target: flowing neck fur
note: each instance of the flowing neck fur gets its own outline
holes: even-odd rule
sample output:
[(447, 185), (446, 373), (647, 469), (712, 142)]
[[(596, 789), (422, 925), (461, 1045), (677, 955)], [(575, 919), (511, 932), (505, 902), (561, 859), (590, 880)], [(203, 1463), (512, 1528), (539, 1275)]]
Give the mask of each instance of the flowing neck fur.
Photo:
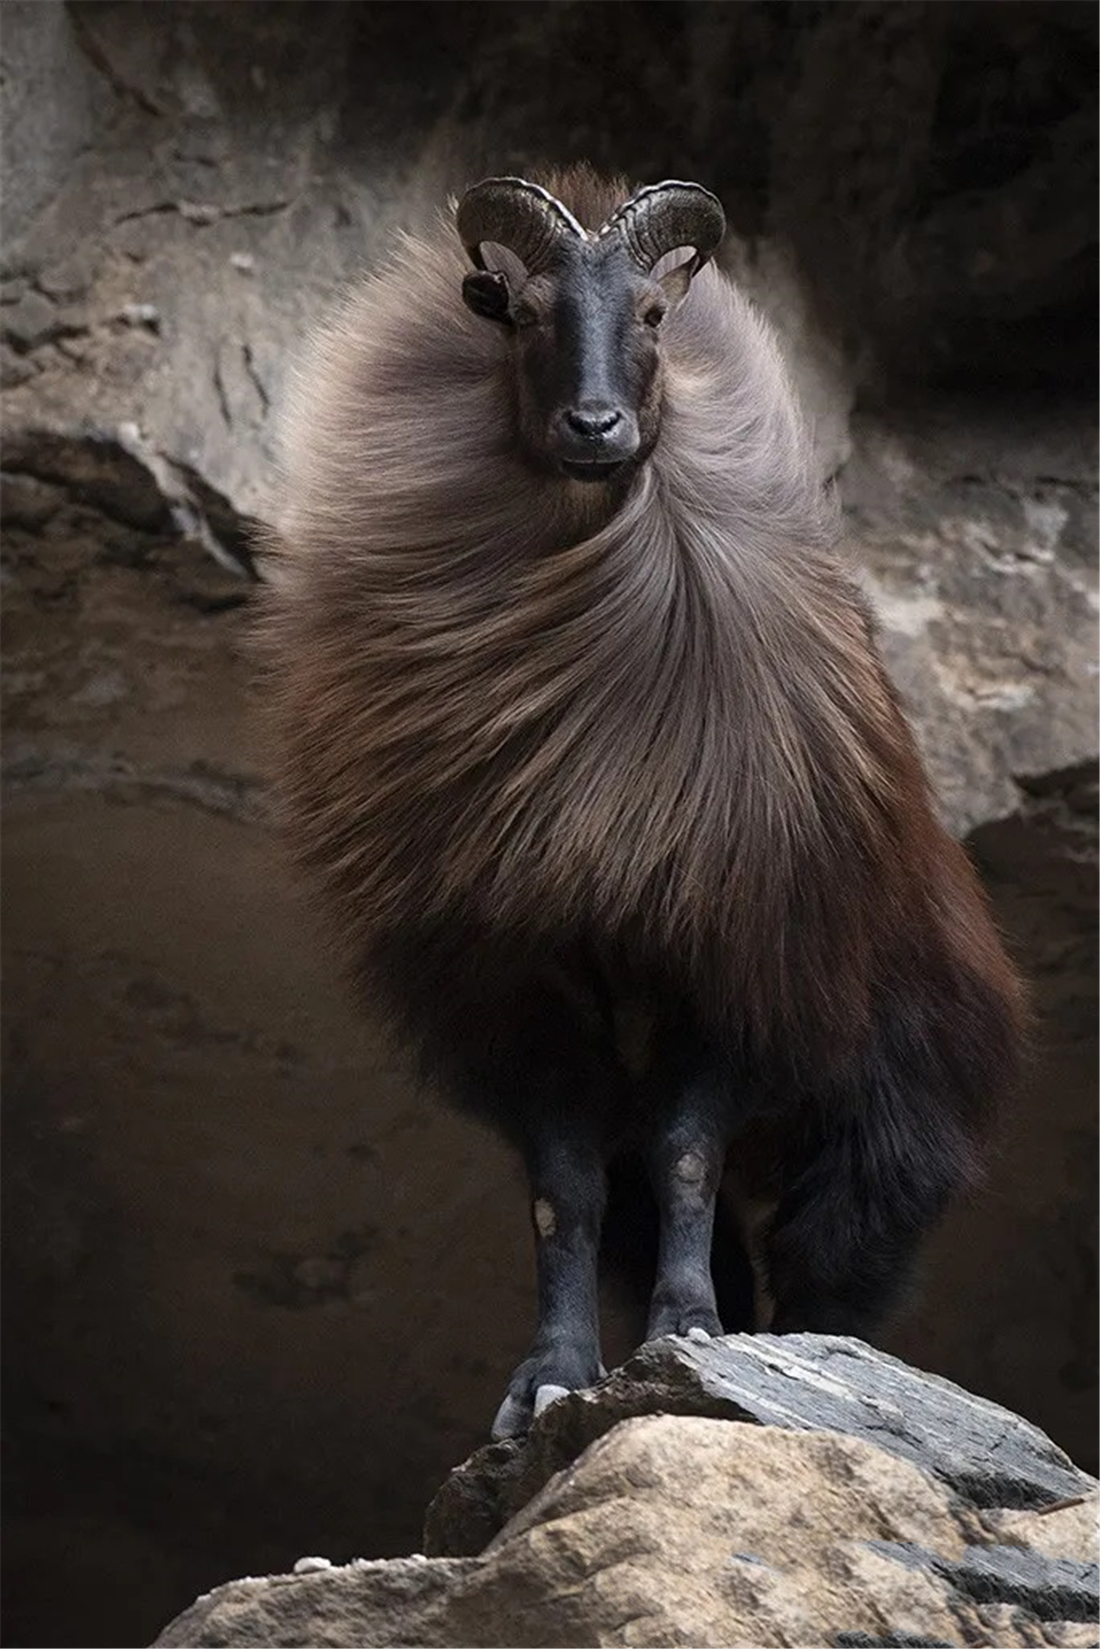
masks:
[[(300, 738), (314, 774), (343, 809), (339, 873), (373, 901), (380, 926), (406, 908), (471, 908), (488, 921), (563, 930), (580, 919), (609, 931), (625, 916), (700, 957), (735, 919), (786, 934), (795, 905), (812, 917), (815, 893), (808, 867), (828, 860), (887, 861), (892, 801), (913, 780), (908, 743), (875, 657), (858, 594), (833, 553), (835, 513), (814, 475), (811, 449), (769, 329), (718, 271), (704, 270), (664, 330), (665, 394), (659, 443), (624, 493), (536, 475), (516, 448), (504, 334), (461, 307), (462, 255), (449, 222), (431, 242), (406, 241), (391, 266), (348, 303), (319, 343), (288, 438), (280, 602), (308, 639), (309, 685), (301, 694)], [(339, 705), (341, 742), (325, 772), (324, 741)], [(585, 222), (602, 208), (561, 197)]]

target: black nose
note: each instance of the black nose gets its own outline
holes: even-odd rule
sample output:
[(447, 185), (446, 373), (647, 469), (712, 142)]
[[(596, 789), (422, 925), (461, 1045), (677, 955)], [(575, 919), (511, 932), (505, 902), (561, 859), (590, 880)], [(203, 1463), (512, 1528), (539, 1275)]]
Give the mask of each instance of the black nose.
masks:
[(595, 441), (602, 439), (615, 430), (622, 420), (622, 413), (617, 409), (609, 407), (575, 408), (566, 411), (565, 420), (571, 430), (581, 437)]

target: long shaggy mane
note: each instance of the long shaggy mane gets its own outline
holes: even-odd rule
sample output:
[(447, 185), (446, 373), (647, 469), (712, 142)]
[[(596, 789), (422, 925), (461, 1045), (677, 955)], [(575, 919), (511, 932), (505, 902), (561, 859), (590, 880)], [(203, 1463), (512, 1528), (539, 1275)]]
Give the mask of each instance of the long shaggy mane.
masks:
[[(279, 741), (279, 785), (290, 843), (320, 888), (355, 969), (385, 995), (380, 959), (400, 932), (441, 933), (452, 923), (534, 966), (576, 944), (601, 957), (639, 957), (655, 984), (691, 1001), (717, 1041), (821, 1082), (866, 1058), (884, 1019), (902, 999), (915, 1062), (974, 1116), (1009, 1071), (1018, 993), (965, 856), (936, 823), (913, 742), (877, 656), (868, 612), (838, 548), (836, 508), (816, 478), (809, 441), (768, 326), (718, 269), (705, 268), (661, 333), (666, 387), (655, 453), (621, 495), (534, 473), (516, 443), (505, 334), (465, 311), (459, 294), (467, 264), (449, 214), (427, 239), (403, 239), (390, 262), (349, 297), (309, 351), (287, 426), (277, 566), (262, 625)], [(577, 172), (542, 180), (589, 228), (600, 225), (630, 190)]]

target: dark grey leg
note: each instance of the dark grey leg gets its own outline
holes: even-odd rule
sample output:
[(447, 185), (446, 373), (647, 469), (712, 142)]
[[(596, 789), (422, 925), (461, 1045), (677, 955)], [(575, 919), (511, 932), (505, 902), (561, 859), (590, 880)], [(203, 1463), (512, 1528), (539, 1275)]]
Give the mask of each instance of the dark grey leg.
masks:
[(721, 1335), (711, 1270), (711, 1257), (716, 1198), (725, 1155), (725, 1143), (704, 1107), (689, 1104), (660, 1124), (649, 1144), (650, 1173), (660, 1212), (660, 1229), (657, 1274), (649, 1312), (647, 1339), (651, 1340), (667, 1334), (686, 1334), (694, 1329), (710, 1335)]
[(545, 1405), (565, 1391), (586, 1388), (601, 1377), (598, 1304), (598, 1249), (606, 1195), (606, 1173), (600, 1145), (571, 1119), (559, 1117), (527, 1149), (536, 1248), (538, 1293), (538, 1325), (532, 1350), (516, 1371), (491, 1430), (495, 1439), (522, 1434)]

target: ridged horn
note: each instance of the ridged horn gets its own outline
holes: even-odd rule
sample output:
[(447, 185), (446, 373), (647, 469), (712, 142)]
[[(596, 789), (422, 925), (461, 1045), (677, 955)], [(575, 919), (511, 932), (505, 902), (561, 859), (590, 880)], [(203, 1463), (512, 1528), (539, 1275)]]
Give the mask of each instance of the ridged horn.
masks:
[(697, 184), (668, 180), (640, 190), (617, 210), (599, 232), (601, 237), (614, 233), (620, 234), (637, 265), (648, 274), (663, 255), (679, 246), (692, 246), (695, 254), (690, 264), (693, 276), (708, 261), (722, 240), (725, 230), (725, 214), (717, 197)]
[(485, 268), (480, 248), (483, 242), (493, 242), (506, 248), (522, 261), (528, 273), (533, 274), (543, 270), (565, 237), (587, 238), (586, 232), (578, 221), (560, 202), (541, 186), (516, 177), (497, 177), (484, 180), (466, 191), (456, 210), (456, 227), (471, 260), (480, 270)]

